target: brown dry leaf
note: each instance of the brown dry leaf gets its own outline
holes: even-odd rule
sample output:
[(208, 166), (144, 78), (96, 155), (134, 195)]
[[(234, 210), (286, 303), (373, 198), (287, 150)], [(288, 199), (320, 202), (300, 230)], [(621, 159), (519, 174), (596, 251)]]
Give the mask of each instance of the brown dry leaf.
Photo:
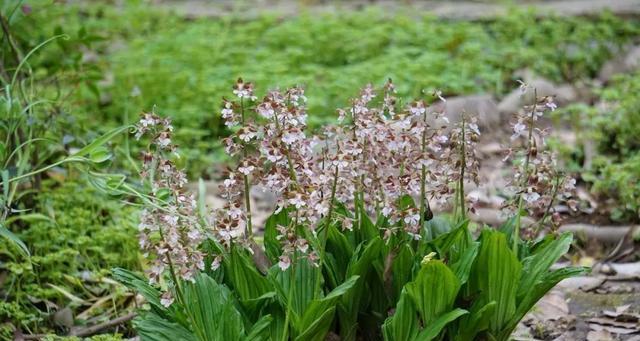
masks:
[(533, 318), (539, 321), (558, 320), (561, 318), (566, 318), (569, 314), (569, 307), (563, 294), (558, 291), (552, 291), (552, 292), (544, 296), (536, 305), (531, 314)]

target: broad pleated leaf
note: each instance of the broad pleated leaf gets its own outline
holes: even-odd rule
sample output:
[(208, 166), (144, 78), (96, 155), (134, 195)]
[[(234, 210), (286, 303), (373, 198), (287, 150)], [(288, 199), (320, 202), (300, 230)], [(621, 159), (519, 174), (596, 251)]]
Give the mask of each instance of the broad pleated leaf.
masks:
[(429, 341), (433, 340), (440, 335), (442, 331), (448, 324), (462, 316), (469, 313), (466, 310), (458, 308), (443, 314), (435, 319), (424, 328), (418, 335), (415, 339), (418, 341)]
[(382, 327), (383, 335), (385, 341), (397, 341), (412, 340), (417, 336), (419, 329), (419, 324), (418, 315), (409, 296), (405, 290), (400, 294), (400, 298), (394, 312), (393, 316), (387, 318)]
[(134, 327), (141, 341), (175, 341), (179, 340), (190, 341), (198, 341), (194, 334), (179, 324), (168, 321), (153, 313), (144, 313), (133, 321)]
[(405, 288), (408, 294), (422, 319), (423, 325), (428, 326), (443, 314), (451, 311), (460, 287), (459, 281), (453, 272), (440, 260), (431, 260), (422, 266), (413, 282), (408, 283)]
[(521, 270), (521, 265), (507, 243), (506, 235), (500, 232), (486, 229), (481, 234), (481, 246), (472, 271), (470, 282), (477, 294), (477, 304), (483, 306), (492, 302), (496, 302), (495, 312), (490, 323), (490, 331), (494, 335), (499, 333), (514, 316), (516, 309), (516, 296)]

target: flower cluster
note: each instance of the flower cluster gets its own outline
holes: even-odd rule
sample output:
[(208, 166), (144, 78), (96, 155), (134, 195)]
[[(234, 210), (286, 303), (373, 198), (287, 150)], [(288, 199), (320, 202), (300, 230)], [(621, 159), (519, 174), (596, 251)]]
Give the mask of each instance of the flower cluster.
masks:
[[(533, 104), (524, 107), (522, 112), (516, 114), (512, 127), (513, 133), (511, 140), (515, 143), (522, 140), (523, 143), (507, 150), (504, 161), (513, 160), (513, 178), (510, 183), (510, 190), (516, 194), (513, 200), (507, 202), (503, 208), (511, 214), (516, 214), (519, 210), (526, 209), (531, 216), (541, 217), (541, 223), (544, 223), (546, 218), (550, 216), (553, 227), (560, 224), (560, 215), (554, 211), (554, 203), (559, 202), (566, 202), (571, 209), (575, 210), (577, 202), (572, 198), (575, 187), (575, 180), (558, 171), (557, 161), (554, 153), (546, 149), (546, 138), (549, 133), (548, 129), (540, 129), (535, 125), (545, 112), (552, 111), (557, 108), (552, 96), (536, 97)], [(521, 82), (521, 88), (527, 89), (527, 84)]]
[[(136, 135), (138, 139), (144, 135), (149, 135), (151, 139), (147, 150), (143, 152), (143, 166), (141, 172), (141, 177), (150, 187), (150, 205), (142, 212), (139, 227), (139, 240), (141, 249), (145, 252), (145, 256), (151, 258), (152, 264), (148, 272), (151, 284), (159, 282), (167, 269), (171, 268), (172, 272), (185, 280), (193, 280), (197, 271), (204, 268), (203, 254), (197, 249), (204, 239), (196, 215), (196, 203), (193, 195), (187, 193), (184, 187), (187, 182), (184, 172), (178, 170), (169, 157), (176, 150), (176, 146), (171, 142), (172, 127), (169, 119), (161, 118), (154, 114), (144, 113), (136, 128)], [(167, 290), (163, 295), (163, 304), (168, 305), (172, 302), (171, 292)]]
[[(215, 234), (223, 245), (230, 245), (231, 241), (242, 242), (251, 232), (247, 217), (251, 217), (250, 202), (246, 197), (250, 186), (257, 185), (273, 193), (277, 199), (276, 213), (283, 211), (290, 215), (291, 226), (279, 226), (278, 230), (284, 251), (280, 259), (281, 268), (286, 269), (291, 262), (291, 257), (298, 251), (314, 263), (317, 256), (296, 228), (302, 224), (314, 234), (322, 222), (338, 223), (345, 229), (353, 229), (354, 217), (336, 213), (333, 206), (338, 203), (358, 214), (357, 203), (361, 203), (365, 214), (382, 214), (392, 223), (385, 235), (389, 237), (399, 231), (405, 231), (413, 238), (420, 238), (420, 225), (428, 215), (429, 199), (446, 200), (453, 191), (450, 183), (459, 178), (459, 173), (453, 171), (450, 158), (456, 154), (457, 144), (452, 148), (441, 113), (428, 113), (428, 104), (423, 100), (417, 100), (402, 108), (398, 108), (394, 84), (390, 81), (384, 86), (382, 100), (376, 101), (378, 95), (371, 85), (366, 86), (348, 108), (337, 110), (343, 125), (326, 128), (320, 136), (306, 136), (306, 99), (303, 88), (295, 87), (284, 91), (271, 91), (260, 101), (256, 102), (252, 87), (240, 79), (233, 88), (241, 102), (224, 100), (221, 113), (227, 125), (237, 130), (225, 140), (226, 152), (240, 159), (235, 169), (230, 170), (222, 186), (222, 193), (228, 204), (216, 213)], [(466, 159), (471, 169), (477, 166), (473, 147), (479, 133), (474, 123), (468, 123)], [(420, 207), (401, 207), (400, 200), (404, 195), (420, 198)], [(432, 127), (433, 121), (441, 124)]]
[[(429, 101), (445, 101), (437, 90), (403, 106), (398, 104), (394, 84), (389, 80), (379, 92), (370, 85), (364, 87), (348, 108), (338, 109), (340, 125), (327, 127), (317, 136), (307, 135), (307, 116), (305, 91), (300, 87), (270, 91), (260, 100), (255, 96), (253, 84), (239, 79), (233, 87), (234, 99), (224, 99), (220, 113), (231, 134), (224, 141), (225, 151), (237, 161), (226, 172), (218, 193), (226, 200), (224, 206), (214, 211), (208, 219), (207, 233), (224, 251), (237, 244), (254, 253), (252, 213), (250, 194), (253, 185), (270, 192), (276, 197), (276, 214), (286, 214), (288, 223), (276, 227), (282, 252), (278, 264), (285, 271), (299, 256), (318, 266), (321, 250), (314, 250), (316, 238), (333, 226), (348, 230), (358, 228), (363, 216), (385, 217), (384, 238), (396, 236), (405, 241), (421, 238), (423, 224), (432, 217), (431, 205), (441, 206), (456, 202), (456, 215), (463, 220), (467, 210), (474, 211), (474, 198), (465, 197), (464, 183), (478, 182), (479, 163), (475, 147), (481, 135), (476, 120), (466, 116), (451, 126), (442, 113), (433, 110)], [(151, 186), (150, 207), (143, 212), (140, 241), (143, 250), (154, 255), (150, 278), (158, 282), (168, 266), (172, 274), (187, 280), (204, 267), (203, 256), (198, 247), (204, 239), (194, 199), (183, 191), (186, 181), (184, 174), (176, 168), (170, 157), (177, 148), (171, 143), (171, 123), (153, 114), (144, 114), (137, 127), (137, 138), (148, 134), (151, 138), (141, 175)], [(541, 150), (546, 131), (535, 128), (534, 124), (546, 110), (555, 110), (552, 97), (536, 99), (513, 123), (513, 140), (527, 139), (520, 147), (509, 151), (508, 158), (514, 158), (515, 176), (511, 184), (517, 197), (508, 206), (512, 211), (526, 209), (532, 214), (553, 217), (553, 201), (569, 199), (573, 182), (557, 172), (553, 154)], [(222, 255), (213, 255), (212, 269), (220, 265)], [(172, 297), (166, 296), (163, 301), (170, 304)], [(406, 204), (411, 197), (416, 204)]]

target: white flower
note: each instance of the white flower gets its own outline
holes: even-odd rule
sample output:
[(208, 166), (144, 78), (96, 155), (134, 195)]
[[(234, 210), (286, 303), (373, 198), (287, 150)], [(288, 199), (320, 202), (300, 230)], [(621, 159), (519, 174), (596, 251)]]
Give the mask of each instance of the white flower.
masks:
[(327, 214), (329, 209), (328, 208), (326, 205), (319, 203), (314, 206), (316, 207), (314, 207), (318, 215), (322, 215), (323, 216)]
[(231, 176), (230, 177), (224, 180), (223, 183), (226, 188), (230, 188), (234, 186), (236, 184), (236, 180)]
[(201, 236), (201, 234), (199, 230), (193, 229), (190, 231), (189, 231), (187, 235), (190, 240), (192, 241), (196, 241), (200, 240)]
[(393, 210), (391, 207), (387, 206), (384, 206), (382, 210), (382, 215), (385, 217), (389, 217)]
[(243, 174), (246, 175), (250, 175), (253, 171), (256, 168), (252, 165), (247, 165), (249, 166), (242, 166), (238, 168), (238, 171)]
[(282, 139), (283, 142), (288, 145), (291, 145), (297, 141), (301, 139), (301, 138), (300, 134), (296, 133), (293, 133), (287, 132), (283, 134)]
[(418, 225), (420, 218), (419, 214), (410, 214), (405, 217), (404, 220), (405, 223), (411, 225)]
[(233, 117), (233, 111), (231, 108), (227, 107), (226, 107), (221, 110), (221, 114), (222, 118), (227, 119), (229, 119)]
[(529, 203), (533, 203), (537, 201), (540, 197), (540, 195), (536, 192), (531, 191), (533, 192), (528, 192), (523, 195), (523, 199)]
[(527, 129), (527, 126), (524, 124), (520, 122), (517, 122), (513, 127), (514, 134), (511, 136), (511, 140), (514, 140), (521, 136), (523, 132)]
[(279, 259), (278, 265), (282, 271), (283, 271), (287, 270), (290, 266), (291, 265), (291, 261), (289, 257), (284, 255), (282, 256), (280, 256)]
[(160, 135), (157, 139), (157, 144), (163, 148), (165, 148), (171, 144), (171, 139), (164, 135)]
[(215, 271), (216, 270), (218, 269), (221, 264), (222, 259), (221, 258), (220, 256), (216, 256), (213, 260), (211, 265), (211, 269)]
[(301, 195), (297, 194), (295, 198), (292, 198), (288, 200), (289, 204), (293, 205), (297, 208), (295, 209), (299, 209), (305, 206), (306, 204), (307, 203), (303, 200), (302, 199)]
[(170, 292), (167, 291), (162, 294), (160, 302), (163, 306), (168, 308), (174, 301), (174, 299)]
[(254, 132), (248, 130), (245, 132), (243, 132), (239, 134), (239, 138), (246, 143), (247, 142), (249, 142), (257, 136)]

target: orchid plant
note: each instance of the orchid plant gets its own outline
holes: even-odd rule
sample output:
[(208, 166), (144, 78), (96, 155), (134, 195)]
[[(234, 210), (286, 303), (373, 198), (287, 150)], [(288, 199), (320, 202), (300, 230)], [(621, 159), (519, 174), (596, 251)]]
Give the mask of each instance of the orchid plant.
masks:
[[(259, 101), (252, 83), (238, 79), (233, 88), (233, 99), (223, 99), (221, 115), (232, 134), (224, 140), (225, 150), (235, 161), (225, 173), (219, 192), (226, 204), (210, 212), (186, 190), (187, 176), (176, 166), (177, 150), (171, 139), (173, 128), (169, 120), (152, 113), (143, 114), (136, 130), (136, 138), (150, 137), (141, 173), (145, 187), (133, 192), (145, 202), (140, 225), (140, 245), (150, 262), (146, 278), (118, 268), (115, 277), (144, 295), (150, 306), (134, 323), (143, 340), (217, 340), (222, 339), (323, 340), (331, 336), (344, 340), (369, 339), (400, 340), (505, 340), (532, 306), (561, 279), (584, 272), (580, 267), (551, 271), (550, 266), (569, 250), (572, 238), (570, 234), (540, 233), (542, 227), (558, 221), (555, 202), (570, 200), (572, 181), (556, 170), (552, 153), (543, 150), (545, 131), (534, 126), (540, 116), (556, 107), (551, 97), (537, 98), (532, 106), (526, 106), (513, 125), (513, 145), (508, 154), (516, 169), (510, 188), (515, 195), (504, 207), (511, 215), (503, 227), (474, 229), (468, 218), (477, 203), (465, 191), (465, 185), (479, 182), (480, 163), (475, 149), (481, 133), (475, 118), (462, 115), (462, 120), (451, 125), (445, 115), (432, 109), (431, 103), (445, 100), (437, 90), (403, 106), (390, 79), (379, 92), (368, 84), (346, 109), (338, 109), (339, 123), (311, 136), (306, 130), (306, 96), (302, 87), (270, 91)], [(276, 197), (276, 207), (264, 226), (256, 226), (252, 218), (251, 188), (267, 191)], [(540, 220), (536, 226), (522, 226), (521, 216), (528, 213)]]

